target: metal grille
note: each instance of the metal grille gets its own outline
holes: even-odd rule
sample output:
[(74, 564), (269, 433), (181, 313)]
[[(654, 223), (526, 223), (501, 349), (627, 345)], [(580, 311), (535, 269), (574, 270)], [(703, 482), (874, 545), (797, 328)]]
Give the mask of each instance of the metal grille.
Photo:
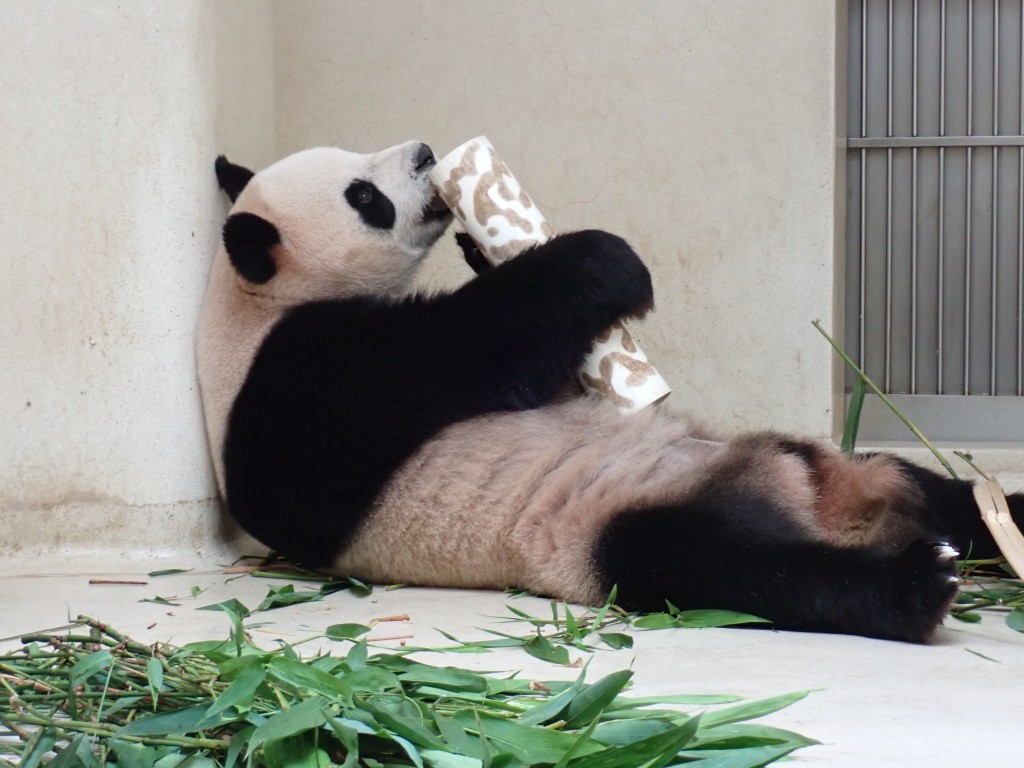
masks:
[[(846, 308), (845, 347), (875, 381), (893, 395), (1024, 396), (1024, 105), (1024, 3), (1020, 0), (850, 0)], [(1024, 416), (1022, 407), (1010, 411)]]

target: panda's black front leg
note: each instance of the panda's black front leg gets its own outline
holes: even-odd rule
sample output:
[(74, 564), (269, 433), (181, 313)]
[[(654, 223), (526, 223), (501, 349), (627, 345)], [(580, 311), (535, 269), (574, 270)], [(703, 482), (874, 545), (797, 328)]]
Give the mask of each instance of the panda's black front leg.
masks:
[(631, 247), (619, 237), (595, 229), (560, 235), (484, 272), (456, 292), (437, 301), (435, 308), (441, 323), (451, 329), (450, 360), (453, 378), (460, 382), (461, 395), (473, 411), (533, 408), (551, 401), (571, 384), (595, 339), (618, 319), (641, 316), (654, 306), (650, 274)]

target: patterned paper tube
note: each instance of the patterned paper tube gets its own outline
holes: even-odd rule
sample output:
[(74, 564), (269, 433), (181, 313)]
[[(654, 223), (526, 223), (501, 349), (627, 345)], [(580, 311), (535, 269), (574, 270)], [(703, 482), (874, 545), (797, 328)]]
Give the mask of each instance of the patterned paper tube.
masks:
[[(461, 145), (439, 161), (429, 174), (434, 186), (487, 258), (495, 264), (514, 256), (529, 246), (544, 242), (554, 236), (554, 231), (494, 149), (487, 137), (478, 137)], [(633, 413), (666, 397), (671, 389), (621, 323), (617, 323), (598, 339), (580, 374), (580, 379), (584, 388), (611, 398), (622, 413)]]

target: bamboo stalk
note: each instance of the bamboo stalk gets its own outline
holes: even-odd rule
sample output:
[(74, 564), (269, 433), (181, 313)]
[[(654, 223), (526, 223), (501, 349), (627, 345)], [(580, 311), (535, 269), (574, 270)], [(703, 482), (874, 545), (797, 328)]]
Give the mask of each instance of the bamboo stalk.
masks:
[(812, 324), (824, 337), (846, 363), (900, 420), (936, 458), (954, 479), (960, 478), (950, 463), (921, 432), (898, 408), (888, 397), (846, 353), (830, 335), (823, 329), (818, 320), (813, 320)]
[(994, 476), (985, 483), (979, 483), (974, 486), (974, 495), (980, 510), (983, 521), (991, 533), (1002, 553), (1018, 575), (1024, 574), (1024, 537), (1014, 523), (1003, 490)]

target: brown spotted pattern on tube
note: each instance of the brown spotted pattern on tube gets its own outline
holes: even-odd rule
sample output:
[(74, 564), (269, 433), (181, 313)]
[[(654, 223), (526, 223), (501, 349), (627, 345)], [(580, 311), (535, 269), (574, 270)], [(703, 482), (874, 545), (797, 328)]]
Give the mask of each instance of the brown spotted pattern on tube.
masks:
[[(486, 138), (478, 137), (465, 143), (440, 160), (429, 175), (441, 196), (489, 260), (496, 264), (513, 257), (528, 247), (546, 241), (554, 235), (553, 229)], [(594, 351), (585, 362), (579, 377), (584, 388), (610, 398), (623, 413), (633, 413), (669, 395), (670, 388), (622, 324), (617, 323), (595, 341)]]

